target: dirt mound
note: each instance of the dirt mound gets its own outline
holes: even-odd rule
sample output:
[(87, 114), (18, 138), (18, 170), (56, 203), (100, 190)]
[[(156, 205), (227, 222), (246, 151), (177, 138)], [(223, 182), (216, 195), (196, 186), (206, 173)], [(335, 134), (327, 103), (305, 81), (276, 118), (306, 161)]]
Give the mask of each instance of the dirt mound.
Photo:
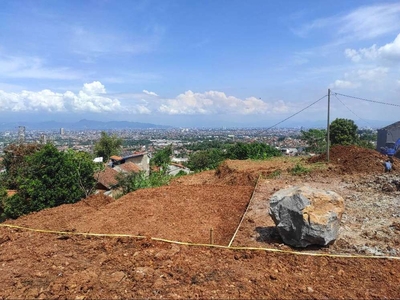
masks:
[(218, 185), (233, 186), (237, 185), (244, 186), (254, 186), (260, 175), (265, 178), (277, 177), (277, 175), (290, 173), (290, 170), (299, 162), (303, 165), (303, 161), (297, 157), (274, 157), (276, 158), (265, 160), (226, 160), (214, 171), (207, 171), (180, 177), (173, 180), (171, 184), (174, 185), (191, 185), (195, 184), (208, 185)]
[[(343, 174), (368, 173), (382, 173), (384, 169), (383, 163), (386, 157), (374, 150), (358, 147), (353, 145), (349, 146), (335, 145), (330, 150), (330, 163), (337, 165), (339, 167), (339, 171)], [(327, 158), (325, 153), (312, 157), (307, 161), (311, 163), (322, 162), (326, 162)], [(400, 160), (394, 157), (395, 162), (394, 165), (396, 170), (400, 169)], [(396, 169), (396, 164), (398, 166)]]
[(210, 171), (205, 171), (198, 173), (191, 174), (174, 178), (172, 180), (169, 185), (206, 185), (215, 184), (215, 171), (213, 170), (208, 170)]
[(98, 209), (116, 200), (113, 199), (113, 198), (100, 193), (101, 194), (91, 195), (80, 202), (81, 205), (87, 205), (91, 207), (91, 208)]
[(230, 163), (229, 160), (222, 163), (217, 169), (215, 173), (216, 178), (216, 182), (220, 184), (231, 185), (237, 185), (254, 186), (256, 182), (259, 175), (255, 172), (245, 172), (241, 171)]
[(74, 231), (86, 233), (113, 233), (141, 235), (181, 241), (187, 241), (199, 243), (210, 243), (210, 229), (213, 229), (215, 244), (227, 245), (239, 223), (252, 194), (253, 188), (246, 186), (237, 186), (233, 189), (226, 186), (198, 186), (166, 186), (158, 188), (140, 190), (126, 195), (118, 200), (110, 202), (107, 197), (97, 195), (75, 204), (65, 205), (45, 210), (19, 218), (11, 223), (23, 226), (44, 229), (64, 231)]

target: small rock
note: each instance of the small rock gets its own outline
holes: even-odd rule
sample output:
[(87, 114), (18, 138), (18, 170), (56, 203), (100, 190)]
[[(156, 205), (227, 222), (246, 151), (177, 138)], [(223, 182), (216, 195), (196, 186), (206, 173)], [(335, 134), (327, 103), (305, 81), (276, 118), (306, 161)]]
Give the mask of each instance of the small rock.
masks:
[(277, 280), (277, 277), (276, 276), (271, 274), (270, 277), (271, 280)]
[(120, 271), (116, 272), (115, 272), (111, 274), (111, 280), (115, 282), (119, 282), (123, 280), (125, 277), (126, 276), (124, 272)]

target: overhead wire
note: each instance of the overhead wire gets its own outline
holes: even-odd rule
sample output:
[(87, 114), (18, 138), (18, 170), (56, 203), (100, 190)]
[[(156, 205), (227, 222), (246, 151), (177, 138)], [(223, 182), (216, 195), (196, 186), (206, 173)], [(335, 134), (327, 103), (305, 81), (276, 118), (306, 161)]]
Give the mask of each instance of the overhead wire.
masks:
[(312, 103), (306, 107), (295, 113), (281, 121), (265, 129), (266, 131), (277, 126), (278, 125), (286, 121), (300, 113), (307, 109), (313, 105), (317, 103), (328, 96), (329, 95), (324, 95), (324, 96)]
[(371, 124), (370, 124), (365, 120), (359, 116), (351, 109), (337, 97), (337, 93), (335, 93), (333, 94), (338, 101), (353, 114), (358, 118), (364, 122), (371, 127), (372, 127)]
[(335, 92), (333, 92), (334, 95), (338, 95), (342, 96), (359, 100), (368, 102), (380, 104), (387, 105), (391, 106), (400, 107), (400, 104), (397, 104), (391, 103), (380, 101), (368, 99), (354, 96), (344, 94)]

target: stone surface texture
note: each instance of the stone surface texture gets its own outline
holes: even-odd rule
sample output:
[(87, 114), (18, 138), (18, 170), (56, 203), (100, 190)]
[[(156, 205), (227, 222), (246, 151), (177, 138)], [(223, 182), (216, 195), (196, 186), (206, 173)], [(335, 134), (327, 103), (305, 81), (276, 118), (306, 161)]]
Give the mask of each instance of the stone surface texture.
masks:
[(273, 220), (284, 243), (296, 247), (306, 247), (312, 245), (320, 245), (325, 246), (335, 241), (338, 235), (342, 215), (344, 211), (344, 201), (342, 197), (333, 191), (327, 191), (314, 188), (307, 186), (296, 186), (280, 190), (270, 197), (270, 206), (269, 213)]

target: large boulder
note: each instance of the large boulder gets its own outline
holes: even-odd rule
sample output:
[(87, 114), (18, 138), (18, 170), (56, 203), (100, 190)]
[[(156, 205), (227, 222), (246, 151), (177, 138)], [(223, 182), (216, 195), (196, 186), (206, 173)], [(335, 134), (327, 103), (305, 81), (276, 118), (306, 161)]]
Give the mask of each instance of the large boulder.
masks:
[(342, 197), (334, 192), (321, 190), (305, 186), (297, 186), (277, 191), (270, 199), (270, 208), (269, 212), (275, 223), (278, 231), (284, 243), (296, 247), (305, 247), (311, 245), (327, 245), (333, 242), (337, 237), (340, 225), (341, 218), (344, 211), (344, 201)]

